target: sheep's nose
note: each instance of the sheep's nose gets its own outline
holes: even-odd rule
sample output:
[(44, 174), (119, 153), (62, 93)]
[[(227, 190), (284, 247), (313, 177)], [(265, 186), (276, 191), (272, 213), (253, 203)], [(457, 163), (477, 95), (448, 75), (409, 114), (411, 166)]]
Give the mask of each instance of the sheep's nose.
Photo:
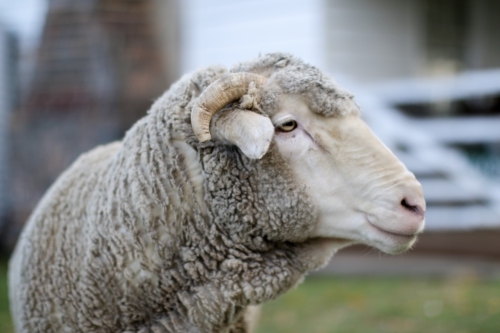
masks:
[(401, 206), (410, 213), (422, 218), (424, 217), (425, 213), (425, 202), (422, 196), (418, 196), (412, 195), (414, 196), (409, 196), (402, 199), (401, 202)]
[(421, 185), (417, 181), (411, 186), (407, 187), (403, 193), (403, 198), (400, 200), (399, 209), (402, 219), (402, 226), (405, 230), (406, 233), (415, 234), (422, 231), (424, 223), (424, 219), (425, 215), (426, 205)]

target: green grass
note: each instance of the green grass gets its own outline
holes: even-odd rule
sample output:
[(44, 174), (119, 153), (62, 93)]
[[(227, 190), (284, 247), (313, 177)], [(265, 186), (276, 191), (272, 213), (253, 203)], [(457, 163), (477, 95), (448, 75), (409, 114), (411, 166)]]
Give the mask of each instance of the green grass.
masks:
[[(293, 333), (326, 333), (330, 332), (341, 333), (345, 332), (396, 333), (424, 332), (429, 333), (500, 333), (500, 281), (480, 281), (469, 275), (450, 279), (366, 278), (350, 278), (316, 277), (309, 278), (302, 285), (275, 301), (266, 304), (263, 308), (257, 333), (278, 333), (282, 332)], [(3, 260), (0, 264), (0, 333), (13, 333), (8, 304), (6, 271), (7, 264)]]
[(1, 260), (0, 263), (0, 332), (5, 333), (14, 333), (14, 331), (11, 320), (9, 309), (8, 297), (7, 278), (7, 264), (5, 260)]
[(480, 281), (471, 276), (462, 276), (452, 279), (431, 280), (400, 278), (343, 278), (321, 277), (310, 278), (302, 285), (275, 301), (266, 304), (263, 308), (262, 315), (257, 333), (278, 332), (295, 333), (303, 332), (314, 333), (341, 332), (399, 333), (420, 332), (433, 333), (473, 333), (500, 333), (500, 281)]

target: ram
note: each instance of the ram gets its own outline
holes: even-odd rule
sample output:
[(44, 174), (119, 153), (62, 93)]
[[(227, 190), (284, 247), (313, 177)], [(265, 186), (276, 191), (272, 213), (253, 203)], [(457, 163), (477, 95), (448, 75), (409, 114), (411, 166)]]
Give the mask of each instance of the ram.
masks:
[(324, 265), (338, 249), (353, 243), (365, 243), (388, 253), (399, 253), (409, 249), (424, 226), (425, 203), (419, 182), (371, 132), (360, 117), (360, 112), (352, 97), (316, 68), (288, 54), (269, 54), (236, 66), (229, 71), (221, 67), (211, 67), (183, 77), (155, 102), (148, 114), (129, 130), (122, 141), (99, 147), (81, 156), (50, 188), (28, 221), (10, 262), (10, 300), (17, 332), (248, 332), (253, 324), (250, 319), (254, 306), (277, 297), (299, 283), (308, 272)]

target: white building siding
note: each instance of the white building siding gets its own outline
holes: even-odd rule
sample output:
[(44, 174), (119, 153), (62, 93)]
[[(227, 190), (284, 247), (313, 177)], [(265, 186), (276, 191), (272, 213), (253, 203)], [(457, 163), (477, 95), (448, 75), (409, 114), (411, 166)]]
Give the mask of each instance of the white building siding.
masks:
[(324, 63), (324, 53), (323, 0), (304, 1), (274, 0), (241, 1), (221, 0), (207, 1), (197, 0), (181, 1), (181, 67), (183, 73), (214, 64), (221, 64), (227, 66), (256, 57), (261, 53), (274, 52), (289, 52), (321, 68)]
[(326, 61), (328, 70), (332, 72), (347, 75), (361, 82), (370, 82), (402, 77), (412, 76), (417, 73), (423, 58), (423, 52), (421, 8), (418, 1), (414, 0), (328, 0), (325, 13), (326, 31)]

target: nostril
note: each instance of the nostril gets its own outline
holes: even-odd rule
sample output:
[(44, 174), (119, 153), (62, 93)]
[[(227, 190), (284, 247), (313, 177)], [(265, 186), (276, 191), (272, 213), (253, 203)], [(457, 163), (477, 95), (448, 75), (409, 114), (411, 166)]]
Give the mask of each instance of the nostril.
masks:
[(407, 210), (420, 216), (423, 216), (424, 214), (424, 210), (418, 205), (413, 205), (410, 203), (408, 201), (405, 197), (401, 202), (401, 205)]

